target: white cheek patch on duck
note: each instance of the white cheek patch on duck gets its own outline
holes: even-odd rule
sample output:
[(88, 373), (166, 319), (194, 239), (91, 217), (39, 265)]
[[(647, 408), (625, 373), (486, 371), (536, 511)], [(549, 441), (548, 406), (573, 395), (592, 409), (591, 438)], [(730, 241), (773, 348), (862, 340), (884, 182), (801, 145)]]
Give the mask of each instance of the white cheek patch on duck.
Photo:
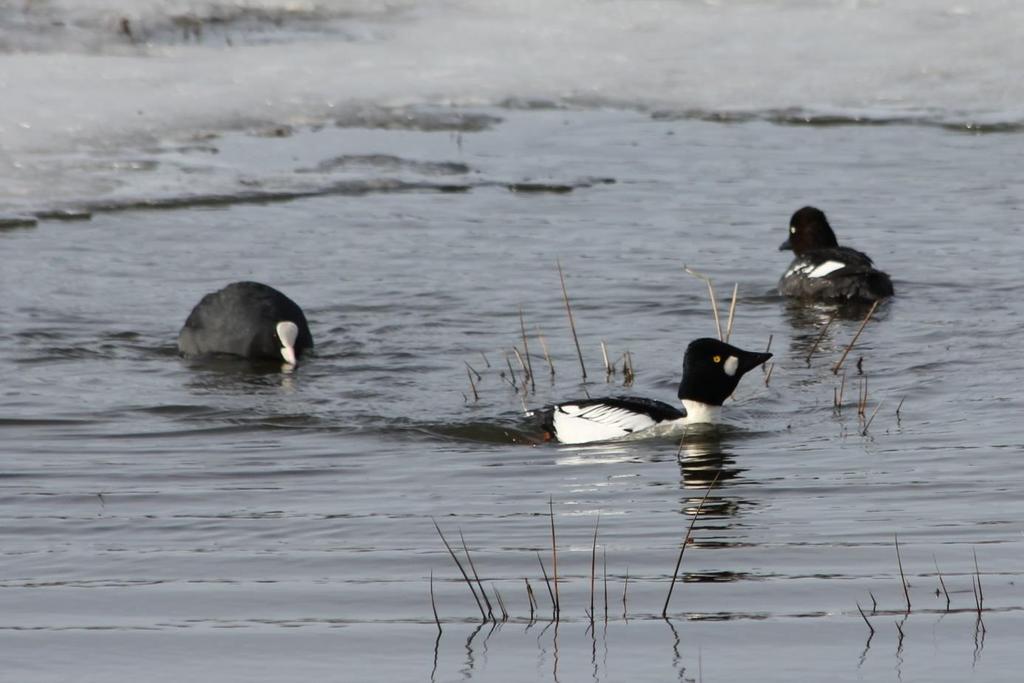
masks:
[(835, 271), (845, 267), (846, 264), (833, 260), (828, 260), (806, 273), (809, 278), (821, 278), (826, 276)]
[(738, 369), (738, 365), (739, 359), (735, 356), (729, 356), (723, 365), (723, 369), (726, 374), (731, 377), (735, 375)]

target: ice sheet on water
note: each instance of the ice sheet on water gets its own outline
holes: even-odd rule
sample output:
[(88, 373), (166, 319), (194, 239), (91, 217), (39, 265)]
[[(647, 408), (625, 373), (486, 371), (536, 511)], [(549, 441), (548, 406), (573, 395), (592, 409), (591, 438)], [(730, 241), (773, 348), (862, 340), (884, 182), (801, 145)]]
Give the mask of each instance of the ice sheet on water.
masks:
[(57, 154), (64, 165), (82, 150), (134, 148), (209, 131), (338, 121), (347, 125), (403, 125), (385, 116), (374, 124), (361, 113), (404, 111), (424, 105), (544, 107), (629, 107), (674, 116), (730, 121), (757, 118), (784, 123), (907, 122), (1002, 130), (1024, 123), (1024, 41), (1019, 41), (1024, 5), (1000, 0), (975, 0), (940, 6), (927, 0), (886, 3), (876, 1), (726, 0), (715, 1), (539, 0), (35, 0), (0, 5), (0, 201), (33, 193), (40, 183), (26, 180), (42, 156)]

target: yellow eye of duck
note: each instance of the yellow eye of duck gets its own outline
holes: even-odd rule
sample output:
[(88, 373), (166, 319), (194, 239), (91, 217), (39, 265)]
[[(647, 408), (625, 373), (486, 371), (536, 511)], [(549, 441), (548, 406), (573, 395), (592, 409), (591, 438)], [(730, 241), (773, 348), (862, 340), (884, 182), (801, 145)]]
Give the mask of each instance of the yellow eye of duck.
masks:
[(713, 356), (713, 362), (716, 363), (716, 364), (721, 362), (721, 357), (720, 355), (717, 355)]

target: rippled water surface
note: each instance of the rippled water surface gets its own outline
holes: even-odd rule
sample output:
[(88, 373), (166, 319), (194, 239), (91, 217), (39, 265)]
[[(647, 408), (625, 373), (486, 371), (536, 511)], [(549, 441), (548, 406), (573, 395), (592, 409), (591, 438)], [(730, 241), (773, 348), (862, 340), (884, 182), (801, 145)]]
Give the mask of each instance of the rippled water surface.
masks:
[[(331, 191), (288, 200), (96, 210), (90, 221), (52, 221), (1, 232), (3, 315), (2, 615), (10, 669), (26, 680), (215, 677), (219, 679), (456, 680), (788, 679), (827, 673), (837, 679), (1014, 680), (1021, 620), (1021, 359), (1019, 353), (1020, 137), (916, 127), (811, 127), (659, 120), (627, 112), (466, 110), (495, 120), (481, 130), (302, 129), (280, 139), (237, 134), (209, 141), (220, 153), (191, 152), (197, 174), (244, 168), (255, 188), (305, 183), (315, 167), (320, 186), (359, 180), (365, 192)], [(726, 407), (729, 424), (713, 434), (580, 447), (539, 444), (522, 408), (588, 393), (622, 392), (672, 400), (686, 342), (715, 332), (704, 284), (683, 272), (684, 263), (713, 276), (722, 300), (739, 284), (733, 342), (776, 353), (770, 378), (755, 370)], [(895, 279), (898, 297), (878, 310), (847, 361), (842, 411), (832, 407), (841, 379), (831, 372), (864, 312), (853, 312), (830, 325), (808, 364), (807, 355), (832, 311), (786, 304), (772, 289), (789, 258), (778, 250), (790, 211), (808, 201), (826, 208), (842, 240), (868, 250)], [(317, 354), (291, 374), (236, 363), (200, 364), (176, 357), (176, 330), (201, 294), (243, 277), (272, 283), (303, 304), (317, 340)], [(496, 611), (500, 591), (510, 620), (481, 626), (477, 607), (434, 527), (434, 520), (461, 552), (461, 531)], [(589, 378), (582, 385), (561, 295), (555, 259), (564, 264)], [(537, 553), (552, 573), (550, 508), (557, 533), (561, 620), (556, 629)], [(601, 340), (615, 360), (629, 350), (637, 370), (631, 388), (601, 370)], [(524, 393), (513, 346), (521, 348), (521, 306), (537, 385)], [(665, 621), (661, 617), (681, 537), (700, 510)], [(597, 534), (596, 625), (587, 618), (595, 527)], [(893, 535), (897, 534), (912, 605), (907, 616)], [(856, 403), (865, 380), (870, 425), (865, 436)], [(975, 614), (975, 552), (983, 591), (983, 620)], [(537, 332), (551, 349), (556, 375), (550, 377)], [(443, 631), (439, 639), (431, 607), (431, 577)], [(480, 373), (473, 399), (465, 363)], [(539, 602), (532, 622), (526, 580)], [(154, 178), (164, 169), (164, 157), (154, 152)], [(948, 612), (935, 565), (951, 595)], [(857, 604), (877, 630), (871, 639)]]
[[(771, 680), (1018, 681), (1024, 593), (1021, 583), (1024, 465), (1020, 274), (1024, 189), (1019, 7), (999, 0), (872, 2), (395, 1), (45, 0), (0, 6), (0, 615), (5, 677), (20, 681), (704, 681)], [(720, 429), (576, 448), (544, 443), (524, 411), (557, 400), (621, 392), (673, 402), (687, 342), (717, 333), (704, 283), (683, 271), (686, 265), (713, 278), (724, 320), (734, 283), (739, 287), (731, 341), (775, 354), (771, 366), (743, 378)], [(179, 359), (174, 340), (201, 295), (243, 278), (275, 285), (304, 306), (317, 351), (293, 372), (241, 362)], [(792, 211), (808, 203), (826, 210), (842, 242), (867, 251), (893, 278), (898, 296), (877, 309), (838, 373), (833, 371), (867, 311), (792, 305), (774, 292), (791, 255), (777, 251)], [(491, 606), (478, 606), (437, 530), (465, 564), (467, 548)], [(562, 263), (588, 378), (583, 382), (558, 279)], [(678, 552), (692, 522), (692, 537), (672, 588)], [(514, 347), (528, 359), (536, 375), (528, 387)], [(545, 581), (557, 572), (560, 619)], [(616, 372), (605, 377), (602, 341)], [(621, 373), (628, 352), (636, 380)]]

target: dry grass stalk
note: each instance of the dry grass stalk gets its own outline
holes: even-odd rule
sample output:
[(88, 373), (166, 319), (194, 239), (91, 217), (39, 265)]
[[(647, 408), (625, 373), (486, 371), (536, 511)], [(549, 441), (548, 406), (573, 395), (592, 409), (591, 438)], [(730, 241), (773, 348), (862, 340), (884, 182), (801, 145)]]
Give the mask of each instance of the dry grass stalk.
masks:
[(684, 265), (684, 271), (693, 276), (704, 281), (708, 288), (712, 310), (714, 316), (718, 337), (720, 341), (724, 341), (724, 337), (722, 329), (714, 290), (711, 279), (707, 276), (695, 271)]
[(491, 603), (486, 593), (471, 557), (471, 555), (460, 528), (459, 533), (466, 557), (478, 586), (482, 597), (487, 607), (488, 618), (493, 621), (495, 620)]
[(911, 609), (911, 602), (909, 596), (908, 586), (906, 580), (902, 565), (900, 550), (899, 551), (898, 535), (894, 534), (894, 538), (900, 574), (906, 603), (906, 613), (909, 613)]
[(482, 381), (482, 375), (471, 366), (468, 362), (464, 361), (464, 365), (466, 366), (468, 371), (475, 375), (477, 381)]
[(738, 289), (738, 283), (735, 283), (729, 310), (725, 335), (724, 341), (729, 342), (733, 326), (734, 316), (737, 301)]
[(524, 577), (528, 599), (530, 612), (530, 622), (534, 622), (534, 616), (537, 603), (535, 595), (531, 585), (528, 579)]
[(551, 530), (553, 569), (554, 597), (554, 608), (557, 622), (560, 618), (560, 601), (558, 581), (557, 548), (555, 526), (555, 519), (553, 511), (553, 499), (549, 497), (549, 507)]
[(851, 341), (845, 350), (842, 356), (832, 369), (833, 374), (838, 374), (839, 370), (842, 366), (849, 353), (852, 349), (879, 304), (879, 300), (876, 300), (872, 305)]
[(875, 408), (870, 417), (867, 421), (861, 433), (862, 436), (866, 436), (871, 423), (878, 412), (883, 402), (884, 401), (879, 401)]
[(812, 346), (805, 359), (808, 368), (811, 364), (811, 359), (837, 315), (838, 311), (834, 311), (827, 321)]
[(564, 275), (560, 260), (556, 260), (560, 278), (564, 301), (566, 308), (572, 334), (580, 364), (583, 382), (587, 381), (587, 375), (575, 326), (574, 318), (566, 288)]
[(482, 604), (470, 579), (462, 564), (457, 557), (440, 528), (436, 521), (431, 519), (445, 546), (459, 570), (471, 591), (481, 613), (483, 620), (487, 621), (487, 615)]
[(521, 367), (523, 374), (523, 379), (522, 383), (525, 395), (526, 391), (526, 387), (528, 383), (532, 385), (532, 375), (529, 369), (527, 360), (525, 362), (523, 356), (519, 351), (517, 347), (513, 347), (514, 353)]
[[(772, 344), (773, 338), (773, 334), (770, 334), (768, 340), (765, 351), (765, 354), (769, 352)], [(762, 372), (765, 373), (768, 371), (762, 363)]]
[(472, 371), (471, 373), (472, 368), (467, 369), (467, 374), (475, 402), (479, 400), (478, 392), (474, 381)]
[(519, 306), (519, 316), (522, 339), (524, 347), (524, 354), (528, 373), (530, 378), (531, 390), (535, 391), (534, 376), (529, 352), (527, 336), (525, 329), (524, 316), (522, 306)]
[(774, 367), (775, 363), (769, 363), (767, 373), (766, 373), (764, 382), (766, 387), (768, 386), (771, 378), (772, 371)]
[(631, 352), (627, 350), (624, 354), (623, 359), (623, 382), (625, 386), (631, 386), (635, 378), (635, 372), (632, 360)]
[(901, 416), (901, 412), (902, 406), (905, 400), (906, 396), (902, 397), (904, 398), (901, 398), (900, 402), (896, 410), (896, 415), (898, 423), (900, 422)]
[(480, 354), (484, 361), (486, 369), (491, 367), (491, 365), (488, 359), (485, 354), (481, 351)]
[(433, 572), (431, 568), (430, 575), (430, 592), (431, 604), (435, 621), (439, 634), (443, 632), (436, 605), (434, 590)]
[(843, 375), (841, 379), (841, 383), (836, 404), (837, 413), (841, 414), (843, 403), (846, 378), (848, 374), (844, 371)]
[(873, 592), (869, 591), (869, 596), (871, 597), (872, 601), (872, 615), (876, 614), (877, 612), (877, 601), (874, 595), (873, 596)]
[(674, 570), (672, 579), (661, 617), (667, 619), (667, 613), (669, 604), (675, 584), (678, 578), (679, 571), (685, 550), (690, 541), (693, 527), (702, 510), (703, 506), (721, 474), (719, 469), (700, 502), (683, 540)]
[(545, 338), (541, 332), (539, 325), (536, 329), (538, 338), (543, 350), (545, 358), (549, 366), (551, 378), (555, 377), (555, 370), (546, 342)]
[(606, 381), (610, 381), (610, 379), (614, 373), (614, 366), (610, 363), (607, 351), (607, 347), (605, 341), (601, 340), (600, 344), (602, 353), (604, 366), (606, 373)]
[(937, 560), (933, 554), (933, 560), (935, 564), (936, 569), (939, 580), (940, 586), (946, 599), (946, 611), (949, 611), (951, 602), (950, 597), (948, 591), (944, 582), (943, 576), (940, 569), (937, 563)]

